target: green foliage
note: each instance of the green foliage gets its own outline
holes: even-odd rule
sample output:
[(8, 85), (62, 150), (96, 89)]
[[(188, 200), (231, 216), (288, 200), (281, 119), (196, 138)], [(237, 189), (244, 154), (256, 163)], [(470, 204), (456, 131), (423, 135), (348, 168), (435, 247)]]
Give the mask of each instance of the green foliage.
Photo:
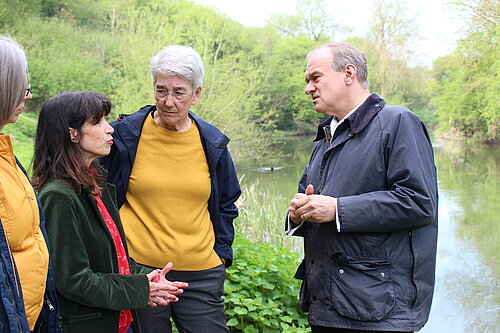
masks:
[(85, 28), (72, 25), (58, 19), (52, 19), (48, 21), (37, 18), (31, 18), (32, 23), (38, 27), (36, 31), (27, 26), (21, 25), (18, 34), (18, 39), (28, 50), (30, 73), (33, 90), (33, 100), (30, 104), (39, 105), (50, 96), (62, 91), (77, 91), (84, 90), (100, 92), (109, 96), (113, 99), (118, 84), (117, 71), (112, 67), (107, 65), (113, 56), (113, 49), (117, 43), (110, 37)]
[(497, 23), (500, 19), (500, 5), (493, 1), (470, 1), (458, 1), (459, 6), (471, 13), (472, 17), (470, 22), (469, 35), (460, 42), (454, 53), (436, 60), (434, 64), (434, 75), (436, 82), (433, 88), (433, 97), (431, 102), (438, 110), (440, 131), (461, 138), (485, 141), (495, 141), (500, 139), (500, 94), (500, 60), (498, 56), (500, 52), (498, 40), (500, 36), (500, 27)]
[[(294, 130), (300, 132), (304, 132), (303, 127), (310, 131), (315, 128), (322, 115), (316, 113), (313, 105), (309, 96), (304, 93), (305, 85), (304, 78), (305, 64), (305, 60), (307, 53), (320, 44), (306, 37), (296, 37), (280, 40), (275, 46), (270, 60), (269, 73), (270, 77), (268, 86), (264, 91), (263, 104), (260, 109), (265, 110), (274, 116), (277, 121), (277, 128), (283, 130)], [(267, 109), (263, 108), (267, 105)]]
[[(380, 95), (388, 104), (404, 106), (416, 113), (428, 126), (433, 126), (436, 121), (435, 113), (433, 109), (429, 107), (429, 88), (431, 81), (430, 71), (424, 68), (418, 67), (410, 67), (405, 59), (399, 59), (389, 50), (369, 39), (357, 38), (352, 38), (347, 41), (360, 49), (366, 56), (368, 67), (368, 81), (370, 90)], [(381, 47), (383, 51), (379, 51)]]
[[(323, 116), (316, 113), (310, 100), (304, 93), (303, 75), (306, 55), (314, 47), (327, 41), (324, 36), (332, 36), (339, 26), (328, 14), (323, 0), (300, 0), (297, 6), (297, 14), (273, 18), (270, 25), (262, 28), (246, 28), (216, 11), (187, 1), (165, 0), (94, 0), (90, 2), (79, 0), (28, 0), (24, 1), (0, 0), (0, 33), (11, 35), (27, 48), (34, 98), (27, 108), (38, 110), (42, 102), (57, 92), (72, 90), (93, 90), (108, 95), (114, 104), (114, 113), (132, 113), (144, 105), (154, 103), (148, 60), (167, 44), (191, 45), (200, 53), (204, 62), (206, 75), (201, 99), (193, 111), (219, 127), (232, 139), (231, 147), (234, 157), (269, 155), (268, 147), (275, 143), (282, 131), (297, 133), (312, 133)], [(463, 0), (462, 4), (472, 4), (475, 11), (471, 34), (461, 45), (454, 57), (460, 56), (451, 64), (436, 64), (436, 85), (430, 88), (431, 77), (425, 68), (411, 68), (408, 64), (411, 54), (409, 47), (414, 29), (401, 0), (391, 1), (379, 0), (373, 3), (376, 16), (366, 37), (348, 40), (365, 52), (368, 60), (370, 88), (391, 103), (403, 105), (414, 111), (429, 125), (436, 121), (434, 109), (438, 107), (442, 130), (448, 128), (465, 135), (494, 140), (498, 137), (499, 95), (498, 24), (492, 26), (490, 22), (498, 22), (498, 5), (493, 1)], [(434, 99), (429, 105), (431, 93)]]
[(270, 242), (284, 248), (296, 250), (301, 248), (301, 239), (294, 237), (289, 237), (284, 234), (284, 218), (286, 214), (287, 205), (293, 193), (288, 197), (282, 198), (283, 193), (277, 193), (271, 188), (267, 188), (255, 180), (249, 184), (245, 184), (242, 182), (242, 194), (237, 203), (239, 210), (239, 215), (237, 229), (241, 233), (250, 237), (255, 241), (262, 242)]
[(268, 243), (253, 243), (237, 232), (234, 244), (234, 255), (237, 259), (227, 271), (227, 278), (225, 284), (225, 309), (228, 320), (227, 324), (231, 332), (257, 333), (262, 332), (310, 332), (306, 316), (299, 308), (297, 299), (300, 285), (298, 280), (292, 279), (298, 263), (298, 255), (276, 246)]
[[(65, 2), (45, 3), (50, 9), (34, 9), (21, 20), (15, 21), (6, 28), (27, 49), (34, 100), (27, 106), (37, 110), (43, 101), (59, 91), (89, 90), (96, 91), (109, 96), (114, 106), (114, 113), (132, 113), (147, 104), (153, 104), (152, 81), (149, 71), (149, 61), (160, 49), (170, 44), (191, 45), (201, 54), (205, 67), (205, 80), (201, 99), (193, 111), (217, 126), (231, 138), (234, 156), (261, 156), (267, 153), (266, 147), (275, 141), (269, 117), (261, 117), (265, 112), (257, 112), (261, 106), (265, 65), (263, 48), (252, 31), (210, 9), (184, 1), (168, 1), (96, 0), (90, 7), (86, 1), (70, 0)], [(25, 24), (26, 19), (30, 21), (30, 25)]]
[(370, 90), (380, 95), (388, 104), (405, 106), (416, 113), (425, 122), (429, 125), (433, 125), (435, 118), (433, 110), (429, 108), (429, 86), (431, 82), (431, 77), (427, 69), (419, 67), (412, 67), (408, 64), (412, 57), (410, 45), (414, 38), (416, 29), (414, 19), (409, 15), (407, 3), (402, 0), (378, 0), (373, 3), (374, 9), (374, 18), (370, 25), (369, 33), (363, 38), (352, 38), (347, 41), (363, 51), (367, 59), (368, 67), (368, 78)]
[(32, 159), (34, 148), (34, 139), (36, 134), (37, 116), (34, 112), (28, 112), (20, 115), (15, 124), (8, 124), (3, 127), (2, 132), (11, 136), (12, 143), (15, 155), (26, 169), (30, 166)]
[(302, 36), (315, 41), (326, 43), (331, 39), (338, 28), (327, 9), (325, 0), (298, 0), (296, 7), (296, 14), (289, 15), (285, 14), (274, 14), (268, 21), (277, 31), (283, 38), (296, 37)]

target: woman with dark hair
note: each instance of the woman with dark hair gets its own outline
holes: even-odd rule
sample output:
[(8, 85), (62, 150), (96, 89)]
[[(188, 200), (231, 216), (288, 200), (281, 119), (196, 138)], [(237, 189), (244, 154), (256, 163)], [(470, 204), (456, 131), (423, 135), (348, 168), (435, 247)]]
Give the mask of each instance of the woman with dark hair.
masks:
[(47, 219), (47, 230), (55, 267), (56, 286), (61, 308), (62, 328), (64, 332), (120, 333), (139, 332), (135, 310), (147, 306), (167, 305), (178, 300), (177, 296), (187, 284), (167, 281), (164, 276), (172, 267), (171, 262), (161, 270), (150, 271), (128, 259), (126, 241), (116, 205), (114, 186), (105, 182), (106, 174), (95, 159), (108, 154), (113, 141), (112, 137), (113, 129), (103, 118), (111, 111), (110, 101), (103, 95), (90, 92), (68, 92), (58, 94), (46, 101), (40, 113), (36, 136), (33, 183), (40, 192), (40, 197)]
[[(59, 332), (58, 309), (54, 282), (44, 228), (44, 216), (37, 197), (24, 169), (14, 154), (10, 136), (0, 133), (0, 326), (1, 333), (17, 333), (21, 332), (54, 333)], [(0, 35), (0, 131), (7, 124), (16, 122), (20, 114), (24, 111), (25, 101), (32, 98), (28, 81), (28, 67), (25, 54), (21, 46), (12, 39)]]

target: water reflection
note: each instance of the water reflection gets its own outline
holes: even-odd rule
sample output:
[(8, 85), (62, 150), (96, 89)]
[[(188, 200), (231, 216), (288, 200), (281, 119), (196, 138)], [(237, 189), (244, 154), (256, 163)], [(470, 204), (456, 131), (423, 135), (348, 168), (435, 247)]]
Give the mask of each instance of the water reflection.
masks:
[(436, 276), (437, 280), (435, 295), (429, 323), (420, 331), (424, 333), (453, 332), (497, 332), (500, 324), (500, 291), (498, 287), (500, 274), (499, 261), (499, 213), (500, 206), (497, 198), (500, 193), (499, 181), (500, 157), (498, 147), (482, 145), (468, 145), (440, 142), (434, 146), (438, 170), (440, 201), (439, 206), (439, 230), (437, 268)]
[[(462, 145), (435, 140), (435, 152), (438, 175), (440, 200), (439, 205), (439, 232), (435, 295), (429, 321), (420, 332), (427, 333), (497, 332), (500, 325), (500, 226), (500, 202), (498, 198), (500, 194), (500, 148), (483, 145)], [(285, 157), (276, 159), (271, 163), (264, 162), (260, 164), (253, 160), (239, 161), (236, 166), (244, 186), (252, 184), (255, 188), (254, 193), (267, 193), (263, 200), (273, 200), (274, 209), (279, 210), (268, 223), (276, 225), (277, 230), (283, 230), (283, 215), (290, 199), (297, 190), (297, 182), (304, 167), (308, 161), (312, 147), (311, 137), (289, 139), (284, 148)]]

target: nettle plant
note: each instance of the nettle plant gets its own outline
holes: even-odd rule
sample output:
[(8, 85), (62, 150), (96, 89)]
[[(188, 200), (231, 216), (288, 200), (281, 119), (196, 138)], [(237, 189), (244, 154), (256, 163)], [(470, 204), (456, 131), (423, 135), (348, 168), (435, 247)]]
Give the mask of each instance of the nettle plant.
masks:
[(298, 295), (301, 283), (293, 277), (299, 262), (299, 255), (269, 243), (254, 243), (238, 233), (234, 243), (234, 263), (227, 271), (227, 278), (225, 284), (225, 311), (228, 319), (227, 324), (231, 332), (257, 333), (262, 332), (310, 332), (306, 314), (301, 311), (299, 306)]

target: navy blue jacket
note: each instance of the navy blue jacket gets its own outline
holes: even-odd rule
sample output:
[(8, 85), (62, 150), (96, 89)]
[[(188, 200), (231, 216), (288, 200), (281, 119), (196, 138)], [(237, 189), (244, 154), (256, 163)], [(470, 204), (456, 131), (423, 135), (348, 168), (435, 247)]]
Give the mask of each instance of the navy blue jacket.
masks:
[(340, 226), (340, 233), (335, 221), (327, 223), (313, 223), (305, 222), (295, 234), (304, 237), (305, 258), (296, 276), (304, 280), (301, 291), (301, 303), (303, 310), (309, 311), (309, 319), (312, 325), (360, 330), (393, 331), (417, 331), (426, 323), (430, 310), (435, 279), (437, 232), (437, 179), (431, 142), (424, 125), (415, 114), (403, 107), (385, 105), (385, 101), (373, 93), (352, 115), (339, 125), (330, 144), (324, 129), (330, 123), (331, 118), (320, 125), (313, 153), (299, 183), (299, 191), (303, 193), (308, 184), (314, 185), (315, 193), (337, 198), (337, 210)]
[(4, 231), (3, 226), (0, 222), (0, 288), (1, 292), (0, 311), (0, 332), (12, 333), (17, 332), (30, 332), (26, 317), (21, 288), (20, 281), (10, 249)]
[[(0, 288), (1, 292), (0, 311), (0, 332), (7, 333), (30, 332), (26, 317), (19, 276), (4, 232), (2, 224), (0, 222)], [(40, 317), (43, 323), (40, 332), (43, 333), (60, 333), (59, 310), (56, 294), (55, 283), (52, 266), (52, 263), (49, 257), (48, 275), (46, 283), (45, 300), (39, 317)], [(38, 206), (40, 217), (40, 227), (48, 247), (48, 240), (45, 225), (45, 219), (40, 202), (37, 195)], [(17, 160), (18, 165), (28, 178), (25, 170)]]
[[(215, 244), (214, 249), (218, 255), (226, 260), (226, 268), (232, 264), (232, 244), (234, 237), (233, 220), (239, 215), (235, 202), (241, 193), (233, 162), (227, 148), (230, 139), (213, 125), (206, 122), (190, 111), (189, 115), (195, 122), (199, 130), (202, 143), (207, 159), (211, 180), (211, 193), (208, 207), (215, 234)], [(107, 181), (117, 186), (117, 197), (118, 207), (122, 206), (125, 200), (129, 180), (136, 154), (143, 125), (146, 117), (157, 108), (151, 104), (130, 115), (120, 115), (119, 119), (111, 123), (114, 129), (113, 137), (114, 141), (110, 154), (102, 158), (100, 162), (108, 171)]]

